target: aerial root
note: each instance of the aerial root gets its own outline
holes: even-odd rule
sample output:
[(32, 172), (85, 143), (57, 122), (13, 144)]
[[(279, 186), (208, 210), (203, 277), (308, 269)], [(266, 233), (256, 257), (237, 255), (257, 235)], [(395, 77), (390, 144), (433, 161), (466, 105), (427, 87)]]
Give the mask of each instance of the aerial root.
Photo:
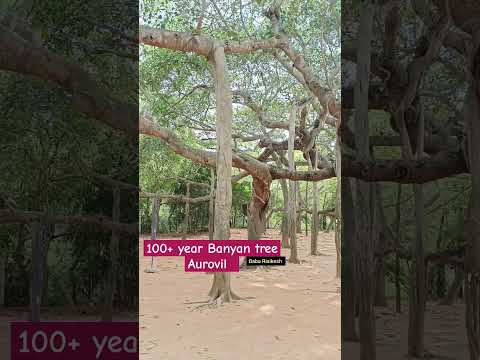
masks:
[(207, 309), (212, 309), (221, 306), (226, 303), (240, 301), (247, 301), (256, 298), (252, 297), (242, 297), (238, 295), (232, 291), (230, 291), (229, 301), (225, 301), (225, 294), (222, 295), (218, 294), (216, 296), (212, 296), (206, 301), (193, 302), (189, 304), (200, 304), (194, 308), (190, 311), (201, 311)]
[(221, 301), (219, 296), (219, 298), (215, 299), (210, 299), (199, 305), (193, 308), (191, 311), (201, 311), (207, 309), (217, 308), (222, 303), (218, 303)]
[(236, 300), (243, 300), (245, 299), (236, 294), (232, 291), (231, 292), (231, 299), (235, 301)]
[(315, 256), (332, 256), (330, 255), (325, 253), (319, 252), (321, 251), (317, 251), (314, 253), (310, 255)]

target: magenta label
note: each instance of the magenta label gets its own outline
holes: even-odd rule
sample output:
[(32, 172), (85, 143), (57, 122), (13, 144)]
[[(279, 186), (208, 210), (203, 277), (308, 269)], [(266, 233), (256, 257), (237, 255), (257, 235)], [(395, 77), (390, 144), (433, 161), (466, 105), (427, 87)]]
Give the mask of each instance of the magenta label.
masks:
[(144, 256), (170, 256), (203, 255), (220, 255), (243, 256), (280, 256), (280, 240), (198, 240), (144, 240)]
[(214, 255), (210, 254), (208, 255), (186, 255), (184, 259), (185, 272), (239, 272), (239, 256), (234, 256)]
[(185, 271), (190, 272), (239, 272), (239, 257), (280, 257), (280, 240), (166, 240), (160, 239), (158, 240), (144, 240), (144, 256), (183, 256), (185, 261)]
[(129, 360), (138, 359), (138, 339), (139, 327), (138, 322), (41, 322), (37, 323), (27, 322), (11, 322), (11, 360), (84, 360), (88, 359), (105, 360)]

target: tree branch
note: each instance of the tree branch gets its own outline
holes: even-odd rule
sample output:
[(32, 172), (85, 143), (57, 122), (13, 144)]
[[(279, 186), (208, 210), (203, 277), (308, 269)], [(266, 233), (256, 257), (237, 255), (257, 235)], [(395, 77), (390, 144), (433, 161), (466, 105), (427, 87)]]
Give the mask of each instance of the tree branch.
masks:
[(58, 85), (72, 95), (72, 107), (76, 110), (113, 128), (124, 132), (135, 139), (138, 135), (137, 121), (138, 117), (137, 107), (111, 98), (109, 92), (100, 85), (93, 76), (76, 64), (69, 61), (64, 57), (57, 55), (42, 47), (29, 42), (6, 27), (0, 24), (0, 46), (4, 55), (0, 57), (0, 70), (10, 71), (36, 77)]
[(46, 215), (42, 212), (30, 211), (23, 211), (17, 210), (13, 211), (9, 210), (0, 210), (0, 223), (5, 224), (11, 223), (16, 224), (22, 223), (27, 224), (36, 221), (43, 220), (50, 224), (86, 225), (90, 225), (98, 227), (104, 230), (125, 232), (131, 234), (138, 234), (138, 223), (119, 223), (111, 221), (109, 218), (102, 216), (84, 216), (72, 215), (68, 216), (54, 215)]

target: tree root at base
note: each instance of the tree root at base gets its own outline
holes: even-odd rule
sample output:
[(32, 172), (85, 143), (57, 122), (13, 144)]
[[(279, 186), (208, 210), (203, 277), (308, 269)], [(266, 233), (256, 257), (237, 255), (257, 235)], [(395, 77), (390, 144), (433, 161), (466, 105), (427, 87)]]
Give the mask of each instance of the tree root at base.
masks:
[(312, 253), (309, 255), (314, 256), (332, 256), (330, 255), (325, 253), (319, 252), (321, 251), (316, 251), (316, 252), (312, 254)]
[[(241, 297), (235, 294), (236, 293), (231, 293), (230, 296), (230, 300), (226, 302), (223, 296), (219, 296), (215, 298), (210, 297), (210, 299), (206, 301), (199, 302), (195, 302), (201, 304), (195, 307), (190, 311), (201, 311), (207, 309), (212, 309), (217, 308), (220, 306), (222, 306), (227, 303), (231, 303), (239, 301), (247, 301), (253, 299), (255, 299), (255, 297)], [(193, 304), (195, 303), (190, 303)]]

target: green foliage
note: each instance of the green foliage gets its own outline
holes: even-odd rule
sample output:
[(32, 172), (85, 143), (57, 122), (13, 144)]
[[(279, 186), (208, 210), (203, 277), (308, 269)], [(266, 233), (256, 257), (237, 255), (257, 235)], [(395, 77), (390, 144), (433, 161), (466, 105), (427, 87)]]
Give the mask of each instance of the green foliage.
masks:
[[(93, 172), (126, 182), (137, 184), (137, 144), (130, 142), (123, 136), (73, 110), (71, 96), (54, 84), (17, 74), (2, 72), (0, 76), (0, 89), (2, 120), (0, 127), (2, 138), (0, 157), (0, 192), (11, 198), (18, 210), (46, 212), (55, 215), (86, 215), (112, 217), (112, 189), (95, 183), (86, 173)], [(47, 0), (43, 1), (18, 1), (11, 9), (41, 34), (43, 45), (54, 53), (80, 65), (91, 74), (116, 97), (132, 103), (137, 95), (137, 74), (129, 57), (114, 55), (120, 51), (126, 54), (126, 47), (112, 31), (105, 31), (102, 26), (129, 25), (137, 22), (137, 14), (131, 14), (129, 4), (78, 0), (66, 2)], [(100, 303), (105, 283), (105, 271), (109, 263), (109, 243), (111, 234), (94, 227), (71, 225), (58, 225), (49, 227), (45, 246), (47, 251), (44, 298), (44, 305), (80, 305)], [(7, 257), (7, 284), (6, 293), (7, 305), (27, 305), (29, 301), (32, 235), (28, 224), (0, 226), (0, 248)], [(138, 282), (137, 269), (138, 248), (134, 246), (122, 246), (120, 253), (122, 268), (117, 278), (129, 279), (131, 286), (118, 294), (116, 302), (132, 307), (138, 299), (137, 286)], [(135, 202), (129, 193), (122, 193), (121, 221), (134, 223), (138, 215)], [(131, 237), (121, 234), (121, 243), (128, 243)]]
[[(140, 79), (140, 99), (142, 108), (150, 112), (159, 124), (172, 130), (188, 145), (206, 150), (214, 150), (216, 146), (215, 131), (215, 102), (213, 94), (213, 82), (210, 65), (200, 56), (145, 46), (141, 46)], [(294, 46), (304, 56), (310, 67), (320, 81), (338, 93), (340, 86), (340, 1), (314, 0), (293, 0), (282, 3), (282, 23)], [(231, 88), (247, 92), (256, 105), (262, 108), (272, 121), (287, 121), (292, 102), (312, 95), (267, 51), (257, 51), (250, 54), (227, 57)], [(252, 39), (267, 39), (273, 36), (271, 24), (265, 13), (272, 1), (239, 2), (235, 1), (207, 1), (203, 19), (202, 34), (221, 41), (238, 41)], [(140, 181), (142, 190), (172, 194), (185, 194), (185, 187), (173, 185), (164, 178), (171, 176), (198, 179), (201, 167), (175, 154), (157, 140), (140, 136)], [(158, 0), (142, 0), (140, 4), (141, 22), (157, 28), (190, 33), (196, 32), (197, 21), (202, 11), (202, 2), (189, 0), (170, 1)], [(234, 149), (257, 158), (262, 150), (254, 141), (244, 141), (240, 138), (262, 134), (265, 130), (256, 113), (246, 106), (243, 98), (234, 94), (233, 117)], [(246, 178), (233, 185), (232, 221), (234, 226), (245, 226), (245, 205), (250, 201), (252, 189), (251, 178)], [(161, 205), (159, 231), (176, 231), (183, 220), (183, 205)], [(325, 127), (319, 134), (316, 147), (322, 158), (335, 165), (334, 147), (336, 134), (335, 129)], [(326, 208), (333, 208), (335, 203), (335, 180), (322, 182), (322, 200)], [(145, 198), (140, 204), (141, 231), (150, 232), (151, 202)], [(283, 207), (281, 191), (274, 183), (272, 187), (271, 208)], [(286, 131), (279, 129), (266, 129), (274, 141), (286, 140)], [(312, 124), (321, 108), (310, 110), (307, 120), (308, 126)], [(277, 224), (280, 214), (274, 212), (271, 222)], [(301, 153), (296, 152), (296, 160), (305, 162)], [(206, 226), (206, 219), (202, 218), (198, 227)], [(207, 203), (195, 207), (206, 209)], [(305, 166), (299, 166), (298, 170), (308, 170)]]

